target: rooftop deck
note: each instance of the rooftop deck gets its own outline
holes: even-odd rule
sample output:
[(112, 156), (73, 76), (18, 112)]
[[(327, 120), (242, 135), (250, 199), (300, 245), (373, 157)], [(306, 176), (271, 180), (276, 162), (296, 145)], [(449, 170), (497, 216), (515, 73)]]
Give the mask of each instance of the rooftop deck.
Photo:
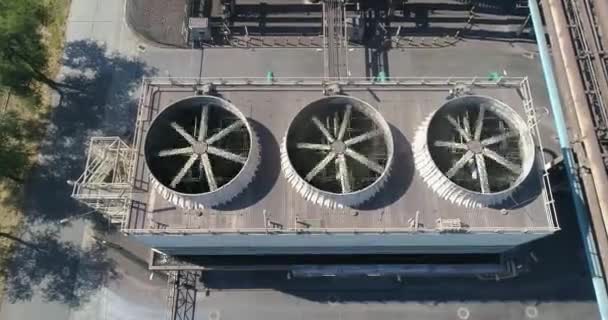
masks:
[[(278, 79), (272, 83), (262, 79), (202, 79), (202, 83), (214, 82), (219, 95), (233, 103), (248, 117), (260, 141), (262, 161), (252, 184), (232, 202), (203, 212), (185, 212), (166, 201), (152, 190), (143, 156), (143, 142), (151, 119), (172, 102), (196, 93), (196, 79), (157, 79), (145, 80), (136, 129), (133, 205), (123, 227), (128, 232), (176, 232), (183, 233), (216, 232), (294, 232), (298, 231), (347, 232), (440, 231), (439, 219), (458, 219), (463, 230), (480, 232), (507, 231), (552, 232), (558, 228), (550, 195), (546, 190), (547, 185), (541, 139), (551, 135), (546, 126), (538, 126), (527, 78), (504, 78), (499, 82), (478, 78), (411, 78), (393, 79), (385, 83), (372, 83), (362, 80), (354, 80), (342, 86), (344, 94), (362, 99), (378, 109), (391, 126), (395, 144), (395, 161), (389, 181), (373, 199), (356, 208), (327, 209), (306, 201), (288, 183), (281, 174), (279, 145), (291, 120), (307, 104), (322, 97), (323, 86), (321, 79)], [(528, 121), (536, 142), (538, 164), (526, 181), (509, 200), (497, 207), (472, 209), (456, 206), (433, 193), (422, 180), (414, 168), (411, 145), (415, 131), (425, 117), (444, 103), (453, 85), (462, 82), (475, 84), (471, 86), (474, 94), (491, 96), (509, 105)], [(276, 228), (270, 228), (267, 221), (271, 221)]]

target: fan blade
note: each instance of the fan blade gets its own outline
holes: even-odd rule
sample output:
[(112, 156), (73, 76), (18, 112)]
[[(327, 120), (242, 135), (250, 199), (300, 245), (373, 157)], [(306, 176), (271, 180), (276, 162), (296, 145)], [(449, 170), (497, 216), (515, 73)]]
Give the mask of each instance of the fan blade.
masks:
[(179, 148), (163, 150), (158, 153), (158, 154), (159, 157), (163, 157), (177, 155), (182, 155), (186, 154), (193, 153), (193, 151), (192, 147), (185, 147), (183, 148)]
[(471, 137), (458, 123), (451, 115), (447, 115), (446, 118), (452, 125), (466, 142), (469, 142), (471, 139)]
[(346, 105), (346, 109), (344, 114), (344, 118), (342, 120), (339, 131), (337, 137), (338, 140), (342, 140), (344, 136), (349, 123), (350, 123), (350, 120), (352, 112), (352, 105)]
[(378, 129), (376, 130), (370, 131), (361, 135), (352, 138), (345, 141), (344, 143), (348, 146), (350, 146), (368, 140), (381, 134), (383, 132), (382, 131)]
[(513, 173), (518, 174), (521, 172), (521, 167), (518, 165), (500, 155), (491, 149), (485, 148), (483, 152), (484, 155), (493, 160), (499, 164), (513, 172)]
[(171, 122), (171, 127), (183, 137), (188, 143), (192, 144), (192, 145), (196, 143), (196, 140), (187, 132), (186, 132), (184, 128), (175, 122)]
[(305, 143), (297, 143), (295, 148), (302, 149), (321, 150), (330, 150), (332, 146), (323, 144)]
[(465, 112), (463, 116), (463, 128), (466, 133), (470, 136), (471, 134), (471, 128), (469, 118), (469, 112)]
[(481, 136), (483, 124), (483, 122), (485, 114), (485, 106), (481, 104), (478, 116), (476, 122), (474, 134), (474, 139), (475, 141), (479, 141)]
[(227, 151), (222, 149), (217, 148), (209, 145), (207, 151), (207, 152), (226, 159), (236, 162), (244, 164), (247, 160), (247, 158)]
[(182, 168), (170, 183), (170, 186), (174, 188), (179, 184), (190, 169), (198, 157), (198, 154), (194, 154), (190, 156), (190, 157), (187, 161)]
[(474, 154), (473, 152), (469, 151), (468, 151), (447, 171), (446, 175), (448, 178), (452, 178), (456, 173), (464, 167), (469, 160), (473, 158)]
[(467, 145), (463, 143), (452, 142), (448, 141), (436, 141), (432, 144), (436, 147), (446, 147), (452, 149), (466, 150), (467, 149)]
[(313, 122), (319, 129), (330, 143), (335, 141), (335, 139), (333, 137), (322, 122), (315, 116), (311, 118)]
[(365, 156), (351, 149), (346, 149), (345, 154), (364, 165), (365, 166), (369, 169), (378, 173), (381, 174), (384, 172), (384, 168), (379, 164), (371, 160)]
[(337, 157), (338, 167), (339, 165), (339, 175), (341, 186), (342, 192), (345, 193), (351, 192), (351, 188), (349, 179), (348, 174), (348, 170), (345, 155), (341, 155)]
[(494, 144), (499, 143), (512, 137), (518, 136), (518, 133), (514, 131), (509, 131), (496, 136), (491, 137), (483, 140), (481, 143), (484, 146), (488, 146)]
[(198, 137), (198, 141), (204, 141), (205, 138), (207, 134), (208, 126), (208, 119), (209, 107), (210, 106), (206, 105), (202, 107), (201, 114), (201, 118), (199, 128)]
[(476, 154), (475, 156), (475, 160), (481, 189), (482, 193), (490, 193), (491, 191), (489, 185), (489, 181), (488, 174), (485, 161), (483, 154)]
[(212, 136), (208, 139), (205, 141), (209, 144), (212, 144), (218, 141), (223, 138), (227, 135), (243, 126), (244, 124), (241, 120), (237, 120), (227, 127), (221, 130)]
[(305, 181), (310, 181), (324, 169), (331, 161), (336, 155), (334, 152), (329, 152), (326, 157), (313, 168), (305, 177)]
[(204, 170), (207, 182), (209, 187), (211, 191), (215, 191), (218, 187), (214, 176), (209, 158), (207, 154), (202, 154), (201, 157), (201, 163)]

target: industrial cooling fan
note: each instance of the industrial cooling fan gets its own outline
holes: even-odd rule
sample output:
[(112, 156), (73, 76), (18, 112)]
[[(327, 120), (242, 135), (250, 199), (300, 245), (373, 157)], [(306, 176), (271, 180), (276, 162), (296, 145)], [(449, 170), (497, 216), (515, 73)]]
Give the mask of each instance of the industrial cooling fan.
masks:
[(166, 108), (154, 119), (146, 136), (145, 149), (146, 161), (153, 179), (153, 185), (163, 196), (178, 206), (190, 209), (213, 206), (230, 200), (243, 190), (252, 179), (259, 161), (259, 147), (253, 131), (245, 116), (234, 106), (225, 100), (211, 96), (197, 96), (181, 100)]
[(471, 207), (477, 207), (493, 205), (501, 202), (512, 194), (515, 189), (524, 181), (529, 174), (535, 162), (535, 146), (527, 123), (512, 109), (505, 104), (493, 98), (481, 96), (464, 96), (450, 100), (427, 118), (417, 131), (414, 146), (415, 165), (423, 179), (432, 189), (442, 197), (460, 205)]
[(392, 162), (394, 149), (392, 135), (389, 126), (379, 113), (372, 106), (361, 100), (346, 96), (332, 96), (315, 101), (306, 106), (291, 123), (282, 145), (282, 166), (285, 175), (292, 185), (307, 199), (317, 204), (332, 208), (357, 205), (371, 198), (386, 181)]

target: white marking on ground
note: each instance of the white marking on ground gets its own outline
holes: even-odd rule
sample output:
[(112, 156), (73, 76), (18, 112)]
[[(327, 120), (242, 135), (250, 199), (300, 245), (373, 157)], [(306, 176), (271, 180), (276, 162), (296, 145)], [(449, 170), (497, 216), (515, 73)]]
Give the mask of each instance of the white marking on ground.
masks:
[(538, 317), (538, 309), (534, 306), (527, 306), (525, 309), (526, 318), (527, 317), (533, 319)]
[(459, 309), (458, 307), (457, 314), (458, 318), (464, 320), (469, 319), (470, 315), (470, 312), (468, 308), (464, 307), (460, 307)]
[(209, 312), (208, 317), (209, 320), (220, 320), (220, 311), (218, 310), (213, 310)]

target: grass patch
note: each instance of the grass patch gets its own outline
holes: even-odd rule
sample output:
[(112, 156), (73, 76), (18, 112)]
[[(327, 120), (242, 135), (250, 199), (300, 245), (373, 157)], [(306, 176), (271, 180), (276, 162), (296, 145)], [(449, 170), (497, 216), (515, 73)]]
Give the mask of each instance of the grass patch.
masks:
[(48, 71), (50, 75), (56, 75), (61, 65), (61, 59), (63, 51), (65, 36), (65, 28), (70, 6), (71, 0), (45, 0), (47, 8), (50, 8), (50, 13), (53, 18), (49, 25), (46, 27), (45, 36), (45, 45), (48, 51), (49, 56)]
[[(21, 187), (15, 184), (7, 181), (2, 181), (0, 184), (0, 232), (6, 232), (14, 234), (18, 231), (22, 218), (22, 214), (17, 203), (15, 203), (15, 199), (19, 199), (21, 196)], [(5, 252), (11, 252), (13, 241), (4, 238), (0, 238), (0, 250), (3, 254), (0, 259), (7, 259)]]
[[(50, 104), (51, 90), (42, 85), (34, 83), (31, 94), (26, 96), (14, 94), (6, 88), (0, 88), (0, 116), (11, 117), (18, 123), (22, 124), (23, 134), (19, 136), (20, 141), (29, 156), (25, 165), (24, 176), (26, 177), (36, 161), (38, 149), (45, 130), (51, 108)], [(50, 78), (55, 78), (60, 68), (64, 42), (65, 28), (71, 0), (40, 0), (48, 10), (49, 22), (40, 30), (47, 55), (48, 63), (45, 72)], [(23, 185), (7, 179), (0, 179), (0, 231), (14, 235), (19, 236), (23, 220), (22, 204), (23, 194)], [(5, 270), (15, 244), (15, 242), (0, 236), (0, 265)], [(0, 293), (4, 291), (4, 272), (0, 276)]]

